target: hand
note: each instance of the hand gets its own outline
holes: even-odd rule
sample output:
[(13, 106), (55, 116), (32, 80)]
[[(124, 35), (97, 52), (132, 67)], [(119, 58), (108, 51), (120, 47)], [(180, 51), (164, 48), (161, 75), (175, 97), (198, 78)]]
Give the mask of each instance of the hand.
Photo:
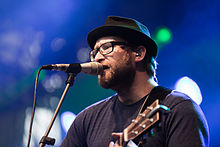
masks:
[(109, 145), (109, 147), (122, 147), (124, 146), (119, 146), (119, 144), (117, 142), (115, 143), (111, 141)]
[[(115, 144), (112, 140), (109, 145), (109, 147), (121, 147), (123, 146), (118, 146), (120, 145), (116, 142)], [(118, 139), (119, 141), (119, 139), (122, 134), (123, 133), (112, 133), (112, 135), (113, 137)]]
[[(127, 147), (138, 147), (131, 139), (126, 146)], [(122, 147), (124, 146), (119, 146), (119, 144), (117, 142), (115, 143), (111, 141), (109, 145), (109, 147)], [(113, 137), (118, 139), (118, 141), (121, 135), (122, 137), (122, 133), (112, 133), (112, 135)]]
[[(111, 141), (109, 145), (109, 147), (122, 147), (124, 146), (119, 146), (119, 144), (117, 142), (115, 143)], [(130, 140), (128, 143), (129, 144), (125, 147), (138, 147), (134, 142)]]

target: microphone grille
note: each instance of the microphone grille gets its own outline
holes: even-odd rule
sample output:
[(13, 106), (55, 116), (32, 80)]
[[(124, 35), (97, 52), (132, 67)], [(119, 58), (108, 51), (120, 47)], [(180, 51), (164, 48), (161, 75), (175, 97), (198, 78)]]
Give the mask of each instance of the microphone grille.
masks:
[(91, 62), (91, 73), (89, 74), (96, 75), (101, 74), (103, 71), (103, 65), (101, 63), (95, 62)]

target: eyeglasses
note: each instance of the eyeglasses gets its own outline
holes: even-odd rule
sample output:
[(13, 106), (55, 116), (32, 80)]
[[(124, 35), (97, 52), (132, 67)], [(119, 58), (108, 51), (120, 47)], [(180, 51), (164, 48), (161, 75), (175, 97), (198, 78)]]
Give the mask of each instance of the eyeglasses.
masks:
[(93, 61), (94, 61), (95, 57), (98, 52), (100, 52), (101, 55), (106, 55), (111, 53), (112, 52), (113, 52), (115, 44), (116, 45), (128, 45), (127, 43), (123, 42), (115, 42), (111, 41), (113, 42), (107, 42), (101, 45), (100, 47), (96, 48), (90, 52), (90, 60)]

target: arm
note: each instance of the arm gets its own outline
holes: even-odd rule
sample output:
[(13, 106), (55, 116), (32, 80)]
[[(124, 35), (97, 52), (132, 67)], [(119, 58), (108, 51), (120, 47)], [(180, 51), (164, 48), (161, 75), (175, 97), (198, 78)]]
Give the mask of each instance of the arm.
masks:
[(191, 100), (186, 100), (176, 104), (172, 109), (171, 107), (172, 112), (168, 117), (165, 123), (165, 131), (167, 139), (167, 143), (169, 147), (176, 147), (174, 146), (183, 147), (187, 146), (202, 147), (208, 147), (209, 145), (209, 135), (207, 122), (203, 113), (199, 106), (195, 103), (190, 101)]

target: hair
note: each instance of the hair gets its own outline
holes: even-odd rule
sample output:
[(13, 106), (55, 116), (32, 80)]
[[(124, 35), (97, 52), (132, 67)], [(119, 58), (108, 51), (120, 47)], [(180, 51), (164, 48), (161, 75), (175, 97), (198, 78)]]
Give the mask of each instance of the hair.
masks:
[(156, 71), (158, 63), (157, 62), (155, 58), (150, 56), (148, 55), (150, 54), (146, 54), (144, 59), (143, 62), (144, 67), (146, 67), (146, 71), (151, 79), (153, 77), (157, 83)]

